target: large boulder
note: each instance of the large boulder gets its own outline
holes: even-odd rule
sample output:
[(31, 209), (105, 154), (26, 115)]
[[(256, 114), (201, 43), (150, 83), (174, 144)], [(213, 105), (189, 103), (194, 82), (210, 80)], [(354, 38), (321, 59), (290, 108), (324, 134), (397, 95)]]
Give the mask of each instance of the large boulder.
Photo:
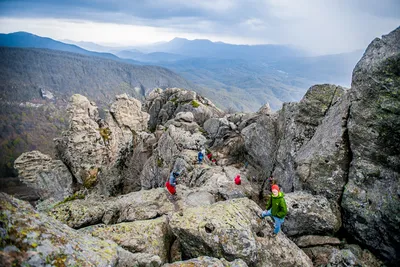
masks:
[(36, 189), (42, 200), (51, 198), (55, 201), (60, 201), (67, 197), (73, 193), (73, 178), (67, 167), (59, 160), (54, 160), (49, 156), (37, 151), (25, 152), (17, 158), (14, 163), (14, 166), (18, 173), (19, 178), (27, 185), (32, 188)]
[(225, 167), (217, 166), (196, 166), (191, 173), (190, 173), (181, 181), (190, 187), (199, 187), (213, 195), (215, 199), (224, 200), (246, 197), (254, 200), (258, 197), (258, 193), (255, 191), (245, 175), (241, 175), (241, 184), (237, 186), (234, 182), (234, 178), (242, 171), (232, 166), (223, 166)]
[(169, 88), (165, 90), (156, 89), (149, 93), (145, 105), (145, 110), (150, 114), (149, 129), (155, 129), (157, 125), (163, 124), (174, 117), (174, 116), (180, 112), (190, 112), (193, 114), (195, 122), (201, 125), (208, 119), (212, 117), (220, 117), (224, 113), (219, 109), (209, 100), (199, 95), (193, 91), (189, 91), (177, 88)]
[(181, 213), (174, 213), (170, 221), (170, 225), (174, 234), (177, 236), (181, 244), (185, 258), (194, 258), (202, 255), (206, 255), (219, 258), (224, 258), (230, 261), (237, 259), (243, 259), (248, 265), (257, 266), (312, 266), (311, 262), (307, 256), (292, 242), (281, 233), (276, 237), (270, 237), (269, 234), (273, 229), (259, 217), (261, 210), (256, 203), (246, 198), (240, 198), (216, 203), (209, 206), (200, 206), (193, 208), (187, 208)]
[(339, 209), (334, 203), (330, 203), (324, 196), (314, 196), (310, 194), (302, 192), (286, 193), (285, 198), (288, 209), (288, 214), (283, 225), (283, 230), (288, 236), (309, 235), (332, 234), (336, 233), (341, 228), (341, 219)]
[(314, 266), (330, 266), (334, 267), (353, 266), (380, 267), (385, 265), (367, 250), (362, 250), (359, 246), (355, 245), (345, 245), (342, 249), (328, 245), (323, 246), (319, 246), (304, 248), (304, 252), (312, 259)]
[(107, 224), (111, 224), (125, 222), (130, 222), (138, 220), (144, 220), (153, 219), (161, 215), (174, 211), (174, 205), (167, 197), (169, 193), (163, 188), (149, 190), (144, 190), (113, 198), (93, 198), (79, 199), (63, 203), (57, 205), (51, 210), (50, 215), (56, 219), (66, 224), (71, 227), (76, 229), (88, 226), (102, 223)]
[(125, 249), (133, 253), (145, 253), (160, 257), (162, 263), (168, 262), (169, 252), (172, 242), (172, 234), (169, 228), (167, 218), (163, 216), (156, 219), (150, 220), (138, 221), (122, 223), (111, 225), (97, 225), (88, 227), (80, 230), (82, 232), (106, 240), (112, 240)]
[(355, 239), (364, 244), (372, 251), (376, 252), (393, 265), (400, 265), (400, 200), (400, 118), (400, 74), (399, 70), (400, 62), (400, 28), (381, 38), (377, 38), (371, 43), (353, 71), (350, 114), (348, 124), (350, 146), (352, 154), (348, 182), (345, 188), (342, 201), (344, 227)]
[(332, 106), (327, 112), (321, 123), (310, 140), (300, 148), (295, 159), (297, 167), (296, 172), (303, 190), (311, 191), (313, 194), (322, 195), (336, 202), (340, 200), (348, 175), (348, 171), (350, 163), (350, 152), (347, 125), (348, 116), (350, 104), (348, 94), (344, 94), (335, 104), (336, 99), (333, 100)]
[(275, 160), (278, 143), (278, 137), (276, 133), (277, 121), (276, 122), (277, 117), (274, 115), (265, 114), (258, 117), (255, 122), (243, 129), (241, 133), (244, 138), (244, 144), (247, 152), (251, 159), (252, 165), (256, 165), (260, 166), (268, 172), (271, 173), (273, 169)]
[(115, 243), (111, 241), (105, 241), (76, 231), (56, 220), (50, 217), (35, 211), (29, 203), (22, 201), (0, 192), (0, 231), (1, 235), (0, 250), (0, 266), (7, 266), (75, 266), (129, 266), (123, 263), (130, 262), (131, 265), (137, 262), (131, 253), (121, 248)]
[(278, 140), (276, 146), (276, 153), (273, 157), (269, 154), (260, 157), (264, 158), (263, 168), (270, 168), (272, 164), (274, 165), (273, 174), (279, 181), (285, 192), (291, 192), (294, 190), (301, 190), (302, 186), (296, 173), (296, 167), (297, 165), (296, 158), (302, 146), (306, 144), (314, 135), (318, 127), (321, 123), (330, 108), (343, 93), (344, 89), (339, 86), (324, 84), (322, 85), (315, 85), (310, 88), (299, 103), (285, 103), (280, 111), (276, 112), (278, 116), (277, 121), (276, 134)]

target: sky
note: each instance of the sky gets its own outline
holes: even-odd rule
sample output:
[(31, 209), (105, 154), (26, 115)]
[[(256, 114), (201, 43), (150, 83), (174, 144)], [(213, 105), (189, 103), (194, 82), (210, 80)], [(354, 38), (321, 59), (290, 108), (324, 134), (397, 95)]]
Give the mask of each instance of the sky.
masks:
[(98, 0), (20, 0), (0, 0), (0, 33), (23, 31), (60, 40), (87, 41), (105, 45), (122, 46), (135, 46), (171, 40), (175, 37), (194, 39), (206, 39), (235, 44), (281, 44), (294, 46), (316, 55), (342, 53), (365, 48), (375, 38), (386, 34), (400, 26), (400, 0), (242, 0), (116, 0), (112, 1)]

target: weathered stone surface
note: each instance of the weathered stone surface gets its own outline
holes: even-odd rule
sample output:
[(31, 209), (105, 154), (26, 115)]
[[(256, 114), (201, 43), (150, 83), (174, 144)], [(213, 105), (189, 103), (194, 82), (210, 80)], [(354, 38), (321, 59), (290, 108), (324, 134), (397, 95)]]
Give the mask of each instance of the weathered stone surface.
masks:
[(103, 223), (108, 224), (126, 222), (130, 222), (138, 220), (144, 220), (156, 218), (160, 215), (166, 214), (174, 210), (173, 204), (169, 201), (167, 197), (169, 193), (163, 188), (149, 190), (144, 190), (113, 198), (89, 198), (82, 200), (77, 200), (71, 201), (55, 206), (50, 213), (52, 217), (66, 224), (71, 227), (76, 229), (91, 225)]
[(384, 266), (382, 262), (377, 259), (367, 250), (363, 250), (357, 245), (344, 245), (344, 249), (340, 249), (328, 245), (324, 246), (319, 246), (307, 248), (303, 249), (306, 254), (312, 259), (314, 266), (334, 266), (338, 267), (351, 266), (379, 267)]
[(124, 258), (118, 261), (118, 267), (129, 267), (133, 266), (148, 267), (158, 267), (162, 265), (162, 263), (160, 257), (158, 256), (146, 253), (135, 253), (129, 258)]
[(192, 113), (190, 112), (180, 112), (176, 114), (175, 119), (175, 120), (180, 121), (188, 122), (189, 123), (194, 121), (194, 117)]
[(224, 113), (216, 107), (211, 101), (199, 95), (195, 92), (176, 88), (169, 88), (165, 90), (155, 89), (149, 94), (146, 100), (145, 109), (150, 115), (149, 128), (155, 128), (158, 124), (163, 124), (180, 112), (190, 112), (193, 114), (195, 122), (201, 125), (208, 119), (212, 117), (220, 117)]
[(272, 114), (272, 111), (270, 107), (269, 103), (267, 103), (263, 105), (257, 112), (259, 114), (269, 115)]
[(332, 105), (344, 91), (340, 86), (326, 84), (321, 85), (316, 85), (311, 87), (303, 98), (299, 103), (285, 103), (280, 111), (277, 112), (277, 132), (276, 134), (278, 141), (275, 158), (270, 155), (259, 155), (259, 157), (264, 158), (267, 164), (261, 165), (265, 168), (270, 168), (272, 160), (276, 166), (273, 171), (273, 176), (278, 179), (285, 192), (291, 192), (294, 190), (301, 190), (302, 185), (299, 180), (296, 174), (296, 157), (301, 147), (309, 141), (314, 135), (318, 126), (320, 125), (325, 115)]
[(372, 267), (379, 267), (384, 266), (383, 262), (375, 257), (370, 251), (366, 249), (362, 249), (360, 246), (353, 244), (345, 244), (343, 248), (351, 251), (356, 257), (358, 262), (361, 266)]
[(321, 236), (310, 235), (306, 236), (302, 236), (298, 238), (297, 237), (294, 241), (298, 247), (299, 246), (301, 248), (314, 246), (329, 245), (340, 245), (341, 243), (339, 239), (334, 237), (328, 236)]
[(46, 215), (36, 212), (30, 204), (14, 198), (3, 193), (0, 193), (0, 209), (1, 213), (0, 222), (1, 241), (0, 264), (3, 266), (11, 266), (14, 264), (20, 266), (45, 266), (49, 264), (56, 266), (127, 266), (118, 262), (134, 262), (131, 253), (122, 249), (115, 243), (111, 241), (105, 241), (76, 231)]
[[(69, 130), (63, 133), (63, 137), (56, 140), (56, 146), (60, 159), (67, 165), (80, 184), (84, 184), (89, 177), (89, 170), (109, 165), (108, 151), (104, 144), (101, 136), (99, 132), (99, 125), (96, 123), (99, 118), (97, 106), (89, 101), (86, 97), (76, 94), (71, 97), (71, 101), (68, 110), (70, 121), (70, 126)], [(115, 148), (112, 154), (116, 153), (117, 148)], [(113, 140), (113, 136), (111, 133), (111, 140)]]
[(234, 183), (234, 179), (237, 175), (242, 173), (236, 168), (231, 166), (219, 167), (221, 166), (203, 167), (204, 166), (198, 167), (196, 166), (194, 170), (188, 175), (187, 179), (183, 181), (187, 186), (192, 187), (200, 187), (204, 190), (212, 194), (216, 199), (220, 199), (225, 200), (236, 198), (247, 197), (251, 199), (256, 199), (258, 193), (254, 190), (252, 186), (245, 176), (242, 174), (241, 178), (242, 182), (241, 185), (237, 185)]
[(200, 257), (184, 261), (181, 261), (163, 265), (163, 267), (184, 267), (188, 266), (199, 267), (207, 267), (211, 266), (216, 267), (246, 267), (248, 266), (244, 261), (240, 259), (229, 262), (227, 260), (223, 259), (219, 259), (206, 256), (202, 256)]
[(143, 131), (147, 130), (148, 123), (150, 116), (148, 113), (142, 112), (142, 106), (140, 101), (134, 98), (129, 97), (127, 94), (124, 94), (116, 96), (116, 101), (112, 104), (110, 108), (110, 112), (118, 124), (119, 128), (126, 128), (132, 131), (137, 131), (135, 132)]
[(88, 227), (80, 230), (84, 233), (106, 240), (111, 240), (113, 241), (123, 248), (133, 253), (146, 253), (152, 255), (156, 255), (160, 257), (162, 263), (167, 263), (169, 252), (172, 240), (172, 234), (169, 228), (167, 218), (163, 216), (159, 218), (151, 220), (139, 221), (122, 223), (111, 225), (97, 225)]
[(345, 183), (347, 182), (350, 159), (349, 144), (347, 128), (348, 110), (349, 112), (350, 102), (348, 98), (348, 94), (344, 94), (338, 102), (331, 104), (333, 105), (328, 111), (312, 138), (304, 145), (300, 149), (297, 154), (295, 161), (297, 165), (296, 173), (299, 178), (299, 182), (303, 190), (311, 191), (313, 194), (322, 195), (334, 201), (338, 202), (341, 197)]
[[(111, 106), (110, 112), (106, 112), (104, 122), (99, 118), (97, 106), (82, 95), (73, 95), (68, 109), (70, 120), (70, 128), (64, 132), (62, 138), (56, 139), (56, 147), (60, 158), (69, 168), (77, 181), (89, 189), (95, 188), (104, 195), (114, 195), (140, 189), (138, 173), (140, 173), (144, 161), (152, 155), (149, 149), (156, 141), (155, 137), (141, 131), (147, 128), (148, 114), (141, 111), (141, 105), (139, 101), (124, 95), (117, 96), (116, 101)], [(125, 167), (139, 159), (136, 168), (133, 165), (130, 171)], [(102, 131), (107, 128), (111, 131), (106, 136)], [(132, 175), (137, 183), (131, 183), (127, 180), (132, 179)], [(134, 186), (127, 186), (127, 184), (134, 184)]]
[(285, 198), (288, 209), (288, 214), (285, 219), (282, 230), (289, 236), (304, 235), (315, 235), (332, 234), (338, 231), (341, 225), (340, 213), (335, 207), (331, 205), (325, 197), (321, 196), (313, 196), (313, 195), (301, 192), (291, 193), (285, 194)]
[(59, 160), (54, 160), (49, 156), (37, 151), (32, 151), (21, 154), (15, 161), (14, 166), (18, 171), (19, 177), (25, 184), (37, 190), (42, 200), (52, 198), (56, 201), (60, 201), (72, 194), (73, 188), (73, 178), (67, 167)]
[[(264, 229), (268, 232), (272, 231), (271, 227), (258, 217), (262, 210), (254, 202), (246, 198), (241, 198), (217, 203), (210, 206), (203, 206), (185, 209), (182, 213), (175, 213), (170, 220), (170, 224), (173, 232), (179, 240), (182, 246), (185, 257), (192, 258), (204, 255), (220, 258), (222, 257), (228, 260), (241, 259), (245, 261), (248, 265), (261, 266), (290, 266), (311, 266), (311, 263), (307, 256), (293, 243), (282, 234), (274, 238), (269, 237), (266, 233), (261, 233)], [(257, 237), (258, 234), (266, 237)]]
[(109, 195), (114, 196), (122, 193), (125, 194), (135, 191), (139, 191), (142, 187), (140, 177), (140, 175), (146, 162), (151, 156), (153, 152), (153, 148), (157, 141), (155, 135), (144, 132), (138, 132), (133, 136), (133, 140), (120, 152), (118, 164), (116, 164), (100, 173), (99, 177), (99, 192), (104, 195)]
[(351, 150), (353, 155), (349, 173), (349, 181), (345, 188), (341, 205), (343, 209), (344, 219), (344, 228), (360, 242), (367, 245), (370, 250), (378, 253), (389, 262), (394, 265), (400, 265), (400, 218), (397, 214), (400, 214), (400, 152), (399, 148), (400, 138), (400, 75), (399, 71), (400, 59), (400, 27), (391, 33), (373, 41), (368, 47), (362, 58), (355, 67), (352, 80), (350, 117), (348, 123)]
[(252, 165), (258, 165), (270, 172), (272, 172), (274, 164), (275, 159), (275, 155), (278, 143), (278, 137), (276, 134), (276, 116), (262, 115), (257, 118), (256, 122), (251, 124), (245, 128), (241, 132), (244, 137), (244, 141), (245, 147), (247, 152), (251, 158)]

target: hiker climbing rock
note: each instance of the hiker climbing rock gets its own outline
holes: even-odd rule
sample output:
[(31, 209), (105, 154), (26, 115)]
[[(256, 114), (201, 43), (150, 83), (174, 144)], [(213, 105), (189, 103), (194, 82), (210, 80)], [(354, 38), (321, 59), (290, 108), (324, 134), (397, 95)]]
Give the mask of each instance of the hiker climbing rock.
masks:
[(177, 172), (171, 172), (171, 173), (168, 180), (167, 179), (166, 186), (167, 190), (173, 195), (177, 194), (176, 193), (176, 180), (179, 175), (179, 173)]
[(274, 228), (275, 226), (273, 233), (275, 235), (279, 233), (281, 226), (284, 221), (284, 219), (287, 214), (287, 208), (286, 203), (284, 197), (284, 193), (279, 191), (279, 186), (275, 184), (271, 187), (272, 193), (266, 205), (266, 210), (262, 211), (261, 217), (264, 218), (268, 216), (271, 216), (274, 220)]
[(236, 185), (240, 185), (241, 183), (241, 178), (239, 174), (235, 177), (234, 181)]
[(198, 152), (198, 164), (202, 164), (203, 158), (204, 160), (205, 149), (203, 148), (202, 150)]

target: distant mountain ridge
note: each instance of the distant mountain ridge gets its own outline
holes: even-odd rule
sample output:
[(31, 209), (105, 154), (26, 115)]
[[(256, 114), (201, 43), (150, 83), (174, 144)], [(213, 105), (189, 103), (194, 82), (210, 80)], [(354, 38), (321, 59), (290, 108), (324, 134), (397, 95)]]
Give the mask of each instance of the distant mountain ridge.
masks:
[(38, 36), (27, 32), (17, 32), (13, 33), (5, 34), (0, 34), (0, 46), (12, 47), (29, 48), (45, 48), (49, 49), (62, 51), (94, 56), (111, 59), (118, 60), (118, 57), (110, 53), (102, 53), (89, 51), (82, 48), (78, 46), (72, 44), (68, 44), (54, 40), (50, 38)]
[(268, 60), (275, 60), (284, 58), (306, 56), (307, 54), (303, 51), (284, 45), (274, 45), (270, 44), (262, 45), (241, 45), (229, 44), (221, 42), (213, 42), (209, 40), (199, 39), (193, 40), (189, 40), (182, 38), (174, 38), (174, 39), (166, 43), (150, 45), (146, 47), (137, 47), (137, 49), (148, 53), (155, 52), (163, 52), (183, 55), (193, 57), (201, 57), (225, 59), (232, 59), (261, 60), (259, 59)]

